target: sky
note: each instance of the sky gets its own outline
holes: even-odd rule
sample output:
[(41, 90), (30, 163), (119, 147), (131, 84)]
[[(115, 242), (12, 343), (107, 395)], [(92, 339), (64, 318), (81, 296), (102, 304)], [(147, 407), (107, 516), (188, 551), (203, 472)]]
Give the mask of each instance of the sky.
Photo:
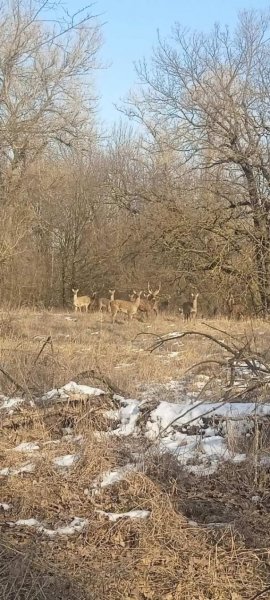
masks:
[[(104, 43), (101, 52), (101, 59), (106, 67), (96, 74), (97, 91), (100, 97), (99, 106), (99, 117), (105, 126), (112, 126), (120, 117), (119, 113), (113, 104), (120, 104), (120, 99), (126, 97), (128, 93), (136, 84), (136, 75), (133, 63), (145, 57), (150, 58), (157, 39), (157, 30), (159, 30), (162, 37), (169, 36), (173, 25), (177, 22), (190, 29), (209, 31), (216, 22), (226, 25), (233, 26), (236, 21), (238, 12), (244, 9), (266, 9), (270, 4), (267, 0), (97, 0), (94, 5), (93, 10), (101, 15), (100, 20), (104, 23), (103, 30)], [(74, 12), (88, 3), (80, 0), (65, 0), (65, 4)]]

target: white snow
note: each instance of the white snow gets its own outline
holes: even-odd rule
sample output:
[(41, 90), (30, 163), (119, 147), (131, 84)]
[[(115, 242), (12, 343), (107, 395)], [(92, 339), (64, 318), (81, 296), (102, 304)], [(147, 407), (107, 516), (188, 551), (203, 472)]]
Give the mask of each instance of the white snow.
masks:
[(94, 489), (107, 487), (123, 480), (129, 472), (136, 470), (136, 466), (130, 463), (126, 465), (115, 470), (108, 471), (100, 475), (100, 477), (95, 480), (92, 485)]
[(116, 429), (112, 431), (112, 435), (121, 436), (128, 436), (137, 433), (137, 420), (140, 414), (140, 402), (136, 400), (128, 399), (121, 398), (121, 403), (123, 406), (119, 409), (118, 416), (119, 420), (121, 421), (121, 425)]
[(2, 400), (2, 404), (0, 406), (0, 410), (6, 410), (11, 414), (13, 413), (13, 409), (17, 407), (21, 404), (24, 403), (24, 399), (22, 398), (17, 397), (13, 398), (9, 398), (1, 395), (0, 400)]
[[(221, 461), (244, 462), (247, 455), (233, 452), (233, 441), (241, 436), (252, 435), (254, 425), (253, 416), (270, 416), (270, 403), (209, 402), (197, 400), (198, 392), (186, 391), (185, 382), (171, 380), (163, 384), (152, 383), (141, 387), (143, 400), (127, 399), (119, 395), (113, 395), (114, 410), (104, 410), (103, 414), (109, 419), (117, 422), (109, 430), (95, 433), (97, 440), (109, 436), (143, 436), (156, 443), (156, 450), (172, 452), (182, 466), (191, 473), (199, 475), (209, 475), (215, 471)], [(106, 393), (101, 389), (77, 384), (72, 381), (58, 389), (51, 390), (42, 398), (47, 400), (56, 397), (66, 399), (73, 393), (88, 396), (100, 396)], [(127, 465), (101, 474), (89, 487), (93, 494), (107, 486), (112, 485), (124, 479), (128, 471), (136, 469), (135, 465)], [(66, 427), (61, 440), (23, 442), (13, 449), (18, 452), (33, 453), (49, 443), (59, 443), (63, 440), (80, 444), (84, 443), (83, 435), (74, 435), (74, 430)], [(79, 453), (58, 456), (53, 459), (53, 464), (57, 467), (64, 469), (71, 467), (80, 459)], [(17, 467), (6, 467), (0, 471), (2, 476), (32, 473), (36, 466), (30, 462)], [(149, 405), (149, 400), (158, 400), (161, 389), (164, 398), (150, 413), (146, 413), (146, 419), (140, 418), (144, 411)], [(199, 389), (209, 380), (208, 376), (202, 375), (189, 381)], [(269, 466), (270, 456), (259, 457), (259, 464)], [(218, 425), (209, 425), (209, 420), (214, 416), (219, 417)], [(11, 406), (16, 406), (15, 399), (10, 399)], [(8, 398), (0, 397), (5, 402), (9, 402)], [(177, 402), (168, 402), (172, 397)]]
[(6, 503), (0, 503), (0, 508), (1, 508), (5, 511), (7, 511), (11, 509), (13, 507), (10, 504)]
[(88, 524), (88, 520), (83, 518), (78, 517), (74, 517), (70, 524), (65, 526), (59, 527), (55, 529), (50, 529), (45, 526), (35, 518), (24, 519), (20, 519), (14, 522), (7, 523), (12, 527), (17, 526), (36, 527), (37, 531), (46, 535), (50, 537), (54, 537), (57, 535), (63, 536), (67, 536), (72, 535), (77, 532), (81, 532)]
[(108, 517), (109, 520), (115, 522), (119, 519), (123, 518), (138, 519), (143, 519), (149, 517), (150, 513), (150, 511), (146, 510), (132, 510), (127, 512), (121, 513), (116, 513), (108, 512), (101, 510), (96, 510), (97, 513)]
[(218, 467), (218, 461), (214, 461), (209, 465), (202, 463), (194, 465), (187, 465), (185, 468), (187, 471), (193, 474), (200, 476), (206, 476), (211, 475), (216, 471)]
[(30, 519), (20, 519), (14, 523), (14, 525), (21, 526), (23, 526), (34, 527), (39, 525), (39, 521), (33, 518), (28, 518)]
[(247, 458), (246, 454), (242, 454), (238, 453), (236, 454), (231, 456), (230, 459), (233, 462), (238, 464), (245, 461)]
[(61, 389), (68, 393), (73, 393), (86, 395), (91, 396), (96, 396), (105, 395), (104, 391), (98, 388), (92, 387), (85, 385), (79, 385), (76, 383), (72, 381), (62, 387)]
[(0, 475), (4, 476), (21, 474), (22, 473), (33, 473), (35, 470), (35, 465), (32, 463), (27, 463), (18, 467), (14, 468), (10, 467), (5, 468), (0, 471)]
[(263, 416), (270, 415), (270, 404), (242, 403), (199, 403), (201, 402), (175, 404), (162, 401), (154, 411), (153, 410), (150, 416), (152, 422), (157, 422), (162, 429), (168, 427), (173, 420), (177, 419), (177, 425), (188, 424), (191, 420), (194, 424), (198, 425), (202, 424), (201, 418), (205, 415), (209, 417), (214, 414), (220, 417), (227, 418), (236, 418), (234, 419), (257, 415), (258, 416)]
[(65, 455), (57, 457), (56, 456), (53, 460), (53, 463), (57, 466), (63, 468), (67, 468), (71, 466), (76, 462), (78, 461), (79, 457), (78, 455), (74, 454), (67, 454), (69, 455)]
[(207, 455), (211, 457), (219, 458), (219, 457), (224, 459), (230, 456), (224, 439), (220, 436), (212, 436), (214, 437), (209, 437), (201, 441), (201, 451)]
[(77, 532), (81, 532), (88, 524), (88, 520), (83, 518), (78, 517), (74, 517), (74, 518), (69, 525), (61, 527), (59, 527), (55, 529), (49, 529), (43, 526), (38, 527), (38, 531), (39, 531), (50, 537), (53, 537), (57, 535), (63, 536), (67, 536), (72, 535)]
[(35, 442), (22, 442), (22, 443), (15, 447), (14, 450), (15, 451), (22, 452), (31, 453), (40, 449), (40, 446)]
[(52, 398), (57, 397), (64, 400), (69, 398), (69, 394), (77, 394), (89, 396), (98, 396), (105, 395), (105, 392), (101, 389), (85, 385), (80, 385), (72, 381), (60, 388), (56, 388), (49, 391), (42, 397), (43, 401), (54, 399)]

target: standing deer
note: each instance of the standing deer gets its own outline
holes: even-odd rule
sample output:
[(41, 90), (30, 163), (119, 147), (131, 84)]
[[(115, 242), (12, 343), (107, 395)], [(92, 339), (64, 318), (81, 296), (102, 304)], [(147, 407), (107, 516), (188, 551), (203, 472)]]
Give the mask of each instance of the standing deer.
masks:
[(86, 312), (88, 312), (88, 309), (93, 299), (88, 296), (82, 296), (78, 297), (78, 293), (79, 289), (72, 289), (73, 295), (74, 293), (73, 303), (75, 308), (75, 312), (77, 312), (78, 308), (80, 312), (83, 307), (85, 307)]
[(121, 312), (128, 315), (128, 321), (130, 321), (137, 312), (138, 309), (140, 304), (142, 291), (137, 295), (137, 296), (136, 300), (132, 302), (133, 301), (117, 300), (112, 300), (111, 305), (112, 323), (116, 322), (115, 321), (116, 316), (118, 312)]
[(228, 317), (229, 319), (234, 318), (238, 320), (240, 320), (244, 313), (244, 308), (242, 304), (238, 302), (236, 304), (234, 297), (232, 293), (230, 293), (228, 298), (227, 301), (228, 313)]
[(199, 293), (196, 293), (195, 296), (192, 292), (191, 296), (193, 300), (192, 301), (192, 305), (191, 314), (194, 320), (197, 316), (197, 308)]
[(195, 319), (197, 315), (197, 304), (199, 293), (195, 294), (197, 295), (191, 294), (192, 300), (190, 301), (184, 302), (182, 306), (182, 309), (178, 309), (183, 313), (183, 317), (185, 321), (188, 321), (191, 317), (192, 314)]
[(152, 300), (156, 299), (160, 292), (161, 288), (161, 283), (159, 283), (159, 287), (154, 291), (150, 288), (149, 281), (148, 283), (148, 294), (146, 296), (148, 300)]
[[(154, 312), (157, 317), (158, 312), (157, 301), (156, 297), (153, 296), (152, 298), (148, 299), (148, 295), (145, 294), (145, 298), (141, 299), (138, 309), (138, 311), (143, 313), (146, 314), (147, 318), (149, 318)], [(133, 302), (134, 302), (138, 296), (138, 293), (134, 289), (132, 294), (129, 297), (132, 303)]]
[(104, 298), (103, 297), (98, 299), (98, 308), (101, 313), (104, 307), (105, 310), (110, 313), (111, 311), (111, 302), (114, 301), (115, 292), (115, 288), (114, 290), (109, 290), (110, 295), (110, 299)]

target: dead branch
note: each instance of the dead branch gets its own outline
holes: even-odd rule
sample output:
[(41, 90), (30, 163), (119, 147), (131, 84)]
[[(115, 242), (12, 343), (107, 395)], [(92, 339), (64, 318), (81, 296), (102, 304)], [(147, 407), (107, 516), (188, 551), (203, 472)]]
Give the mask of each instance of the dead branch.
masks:
[(14, 385), (15, 385), (16, 391), (19, 390), (24, 394), (26, 394), (27, 393), (25, 389), (17, 382), (16, 381), (2, 366), (0, 366), (0, 370), (5, 377)]

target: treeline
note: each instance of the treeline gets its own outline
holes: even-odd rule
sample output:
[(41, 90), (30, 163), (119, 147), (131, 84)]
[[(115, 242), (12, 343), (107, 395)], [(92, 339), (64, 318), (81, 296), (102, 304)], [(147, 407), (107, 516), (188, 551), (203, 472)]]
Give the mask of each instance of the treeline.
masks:
[[(98, 52), (101, 42), (101, 30), (96, 18), (86, 12), (70, 17), (48, 3), (34, 4), (27, 0), (12, 0), (0, 9), (0, 108), (1, 112), (0, 177), (1, 198), (0, 255), (1, 304), (13, 306), (69, 306), (72, 302), (72, 288), (79, 288), (82, 295), (95, 291), (104, 294), (115, 287), (119, 297), (135, 289), (162, 284), (161, 297), (170, 299), (171, 308), (179, 306), (197, 290), (200, 294), (200, 310), (206, 315), (227, 312), (230, 293), (243, 313), (266, 314), (270, 307), (270, 196), (269, 192), (270, 72), (269, 15), (248, 12), (240, 15), (235, 31), (215, 27), (211, 34), (187, 34), (176, 25), (173, 42), (159, 40), (151, 65), (138, 64), (137, 73), (141, 81), (140, 92), (132, 93), (122, 109), (132, 122), (141, 124), (132, 128), (122, 124), (105, 135), (100, 133), (96, 116), (95, 83), (93, 74), (98, 65)], [(48, 23), (46, 10), (55, 10), (55, 24)]]

